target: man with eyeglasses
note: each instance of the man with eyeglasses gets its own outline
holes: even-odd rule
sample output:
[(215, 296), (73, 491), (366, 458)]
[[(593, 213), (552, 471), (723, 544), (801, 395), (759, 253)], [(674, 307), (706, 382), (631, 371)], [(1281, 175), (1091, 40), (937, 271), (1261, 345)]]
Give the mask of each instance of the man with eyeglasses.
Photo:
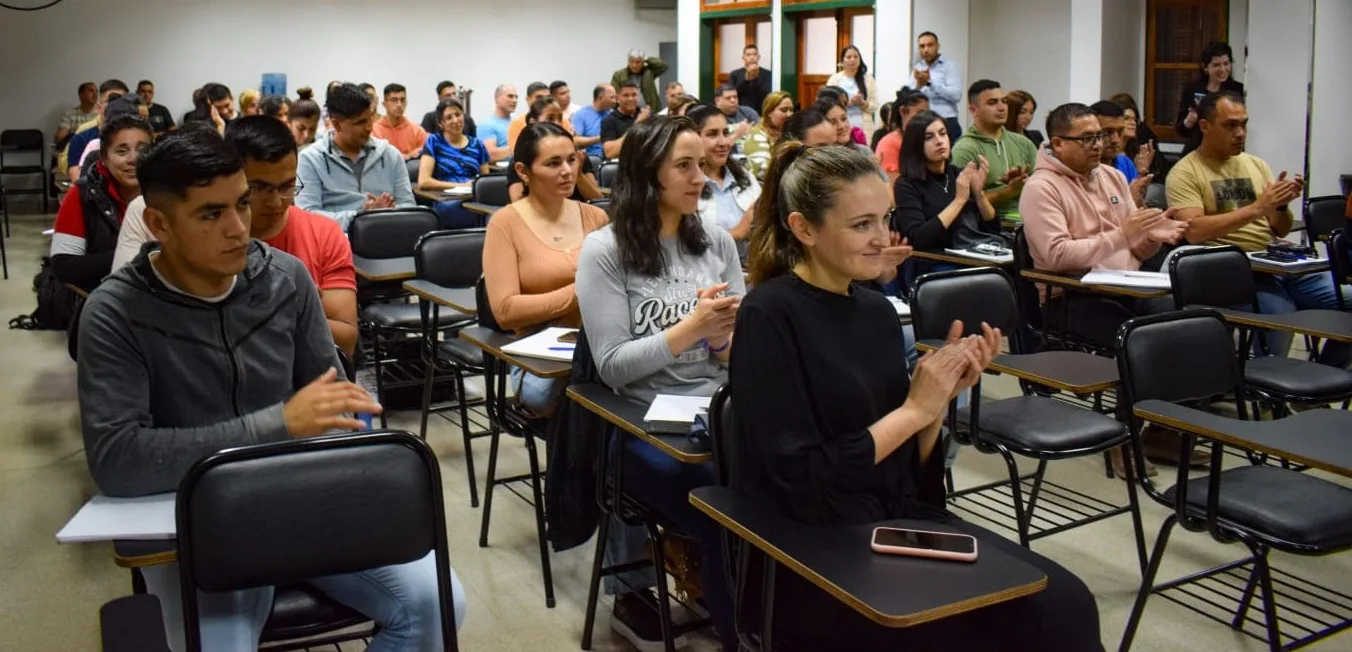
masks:
[[(251, 116), (237, 119), (227, 127), (225, 137), (243, 158), (245, 176), (250, 190), (252, 218), (249, 235), (299, 259), (319, 290), (322, 307), (334, 342), (351, 356), (358, 340), (356, 282), (350, 245), (337, 223), (323, 216), (303, 210), (294, 205), (294, 196), (301, 186), (297, 176), (297, 149), (289, 128), (276, 119), (265, 116)], [(155, 239), (143, 221), (144, 201), (139, 199), (140, 209), (133, 213), (130, 206), (119, 235), (113, 266), (114, 271), (133, 259), (145, 243)]]
[[(954, 143), (952, 151), (952, 164), (960, 170), (969, 163), (980, 165), (980, 158), (984, 157), (989, 167), (984, 192), (1000, 218), (1019, 219), (1019, 204), (1020, 194), (1037, 158), (1037, 149), (1031, 140), (1020, 134), (1005, 130), (1007, 107), (1004, 101), (1005, 93), (997, 81), (983, 79), (973, 83), (968, 90), (969, 112), (972, 119), (969, 129)], [(995, 233), (999, 232), (1001, 220), (982, 221), (982, 229)]]
[(1097, 118), (1104, 135), (1100, 153), (1100, 163), (1113, 167), (1123, 174), (1130, 186), (1132, 196), (1137, 205), (1144, 205), (1145, 192), (1154, 175), (1140, 175), (1133, 160), (1123, 152), (1126, 139), (1127, 121), (1125, 110), (1117, 103), (1105, 100), (1092, 104), (1090, 108)]

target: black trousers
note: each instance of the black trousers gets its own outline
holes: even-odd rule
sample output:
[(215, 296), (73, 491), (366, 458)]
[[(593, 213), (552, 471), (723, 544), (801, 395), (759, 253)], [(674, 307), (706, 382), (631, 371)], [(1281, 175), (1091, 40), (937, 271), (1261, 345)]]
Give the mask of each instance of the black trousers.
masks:
[[(910, 628), (896, 629), (883, 627), (871, 621), (782, 565), (776, 573), (775, 641), (787, 643), (793, 650), (887, 650), (910, 651), (949, 650), (968, 652), (996, 651), (1061, 652), (1102, 652), (1099, 625), (1099, 616), (1094, 595), (1078, 577), (1054, 562), (984, 528), (960, 520), (948, 523), (979, 539), (978, 552), (994, 548), (1039, 568), (1049, 577), (1045, 591)], [(926, 587), (898, 585), (898, 591), (924, 591)]]
[(1052, 332), (1060, 332), (1063, 328), (1074, 338), (1105, 349), (1113, 349), (1116, 345), (1116, 336), (1121, 324), (1134, 317), (1169, 312), (1175, 309), (1173, 297), (1169, 294), (1163, 297), (1140, 299), (1089, 294), (1075, 294), (1067, 301), (1066, 294), (1051, 298), (1043, 307), (1044, 327)]

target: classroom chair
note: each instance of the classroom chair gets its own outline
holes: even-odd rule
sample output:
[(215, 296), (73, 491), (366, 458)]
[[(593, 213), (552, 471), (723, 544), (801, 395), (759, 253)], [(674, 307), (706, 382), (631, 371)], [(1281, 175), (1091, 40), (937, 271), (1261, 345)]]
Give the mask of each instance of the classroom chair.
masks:
[[(1352, 621), (1328, 621), (1333, 613), (1308, 601), (1313, 594), (1291, 597), (1297, 589), (1294, 577), (1283, 573), (1274, 579), (1268, 557), (1271, 550), (1306, 556), (1327, 555), (1352, 548), (1352, 490), (1307, 473), (1266, 465), (1243, 465), (1222, 470), (1222, 445), (1239, 446), (1227, 432), (1277, 435), (1279, 440), (1321, 435), (1341, 438), (1347, 432), (1325, 432), (1308, 417), (1323, 417), (1313, 412), (1261, 423), (1243, 422), (1188, 407), (1169, 410), (1181, 418), (1180, 459), (1189, 459), (1200, 431), (1210, 433), (1211, 458), (1209, 474), (1192, 478), (1186, 465), (1179, 466), (1175, 485), (1161, 491), (1139, 466), (1135, 475), (1148, 496), (1170, 510), (1161, 527), (1121, 642), (1120, 651), (1128, 651), (1150, 594), (1159, 594), (1242, 632), (1255, 595), (1263, 610), (1262, 626), (1271, 651), (1291, 649), (1320, 640), (1352, 625)], [(1131, 319), (1120, 330), (1117, 361), (1122, 381), (1122, 401), (1133, 408), (1151, 407), (1152, 413), (1176, 404), (1203, 403), (1220, 396), (1235, 396), (1242, 417), (1246, 381), (1230, 330), (1219, 314), (1210, 309), (1192, 309)], [(1240, 543), (1248, 550), (1245, 558), (1168, 582), (1153, 584), (1174, 526), (1193, 532), (1208, 532), (1218, 543)], [(1294, 624), (1278, 618), (1277, 597), (1290, 598), (1289, 607), (1324, 628), (1318, 631), (1299, 625), (1305, 634), (1284, 645), (1281, 626)], [(1131, 408), (1126, 413), (1137, 465), (1143, 458), (1142, 431), (1145, 421)], [(1185, 595), (1212, 605), (1212, 609), (1194, 608), (1179, 599)], [(1240, 594), (1235, 604), (1223, 604), (1217, 600), (1234, 591)], [(1233, 609), (1234, 618), (1228, 621), (1210, 614), (1219, 609), (1223, 614)], [(1331, 590), (1320, 586), (1324, 600)], [(1259, 451), (1251, 447), (1246, 451), (1251, 457)]]
[[(303, 439), (231, 449), (214, 454), (195, 464), (179, 486), (177, 501), (177, 558), (180, 566), (185, 632), (189, 652), (202, 649), (197, 628), (198, 592), (231, 591), (265, 586), (298, 587), (307, 579), (417, 561), (435, 551), (445, 650), (458, 650), (439, 462), (427, 444), (408, 432), (373, 431)], [(279, 588), (263, 641), (275, 641), (277, 628), (285, 623), (307, 630), (313, 629), (301, 615), (319, 613), (329, 616), (321, 631), (330, 632), (367, 622), (366, 617), (312, 590)], [(361, 638), (366, 632), (314, 640), (317, 631), (303, 631), (307, 639), (289, 650)], [(353, 470), (360, 471), (360, 482), (354, 482)]]
[(475, 203), (498, 207), (506, 206), (511, 203), (506, 176), (502, 174), (491, 174), (476, 177), (472, 184), (472, 196)]
[(597, 175), (599, 188), (613, 188), (615, 180), (618, 174), (619, 164), (617, 161), (609, 161), (602, 164)]
[[(37, 129), (0, 130), (0, 177), (9, 176), (38, 176), (41, 180), (41, 187), (32, 189), (15, 189), (0, 185), (0, 197), (4, 197), (3, 210), (5, 238), (10, 236), (9, 195), (41, 194), (43, 201), (43, 213), (48, 212), (50, 195), (48, 175), (44, 160), (45, 148), (45, 138), (42, 131)], [(14, 164), (10, 162), (17, 157), (31, 157), (36, 161), (25, 164)]]

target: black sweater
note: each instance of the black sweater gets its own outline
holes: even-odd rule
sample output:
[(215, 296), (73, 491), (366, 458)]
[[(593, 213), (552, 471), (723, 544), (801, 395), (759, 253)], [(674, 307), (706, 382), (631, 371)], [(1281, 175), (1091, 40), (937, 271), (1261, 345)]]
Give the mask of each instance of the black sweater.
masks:
[(985, 242), (1003, 245), (1003, 241), (995, 234), (999, 232), (999, 220), (983, 221), (975, 198), (969, 199), (956, 220), (946, 228), (938, 216), (956, 197), (959, 170), (951, 165), (947, 165), (944, 176), (928, 173), (924, 180), (917, 181), (901, 175), (894, 184), (894, 196), (893, 229), (909, 240), (910, 246), (919, 251), (941, 251), (946, 248), (966, 248)]
[(903, 403), (909, 391), (909, 379), (901, 330), (894, 308), (881, 294), (856, 286), (849, 297), (827, 292), (788, 274), (759, 284), (746, 296), (739, 310), (730, 369), (733, 407), (736, 418), (733, 446), (737, 460), (732, 479), (733, 489), (776, 502), (785, 514), (811, 524), (864, 524), (893, 518), (952, 519), (944, 509), (943, 454), (937, 446), (923, 466), (914, 437), (877, 465), (870, 425)]
[[(1201, 98), (1207, 94), (1208, 77), (1204, 75), (1189, 82), (1183, 89), (1180, 99), (1180, 104), (1174, 127), (1179, 136), (1186, 139), (1186, 143), (1182, 155), (1185, 156), (1199, 146), (1201, 141), (1201, 131), (1195, 123), (1190, 129), (1184, 123), (1190, 109), (1194, 109), (1201, 103)], [(1244, 85), (1231, 78), (1221, 84), (1220, 90), (1244, 94)]]

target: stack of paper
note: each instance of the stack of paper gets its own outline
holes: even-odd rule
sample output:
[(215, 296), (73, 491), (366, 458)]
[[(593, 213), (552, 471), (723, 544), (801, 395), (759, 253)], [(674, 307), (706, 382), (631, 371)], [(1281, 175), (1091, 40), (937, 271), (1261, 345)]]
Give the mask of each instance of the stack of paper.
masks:
[(693, 423), (697, 415), (702, 411), (707, 411), (712, 397), (685, 396), (675, 395), (657, 395), (644, 417), (645, 422)]
[(458, 186), (456, 187), (448, 188), (443, 190), (443, 194), (453, 196), (469, 196), (473, 193), (472, 188), (465, 186)]
[(68, 543), (115, 540), (146, 540), (173, 539), (176, 535), (175, 504), (176, 493), (164, 493), (132, 498), (113, 498), (97, 495), (90, 499), (56, 535), (59, 542)]
[(578, 333), (576, 328), (551, 327), (532, 335), (502, 347), (502, 351), (508, 354), (547, 359), (564, 362), (572, 362), (575, 345), (574, 341), (565, 341), (561, 339), (564, 335)]
[(1014, 258), (1013, 254), (1009, 253), (1004, 255), (994, 255), (973, 250), (963, 249), (951, 249), (945, 249), (946, 253), (982, 260), (1000, 263), (1008, 263), (1013, 262)]
[(1087, 273), (1080, 281), (1086, 285), (1108, 285), (1155, 289), (1172, 289), (1168, 273), (1156, 272), (1107, 270), (1097, 270)]
[(906, 302), (898, 297), (888, 296), (887, 299), (893, 306), (899, 317), (911, 316), (911, 308)]

